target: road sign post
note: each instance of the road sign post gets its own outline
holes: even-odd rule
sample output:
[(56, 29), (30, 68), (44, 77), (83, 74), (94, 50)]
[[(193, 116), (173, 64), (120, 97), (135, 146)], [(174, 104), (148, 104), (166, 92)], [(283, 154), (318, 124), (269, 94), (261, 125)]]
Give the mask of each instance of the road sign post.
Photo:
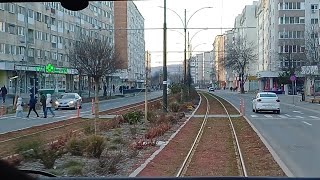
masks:
[(290, 78), (290, 79), (292, 83), (292, 92), (293, 102), (293, 106), (295, 104), (294, 102), (295, 90), (295, 86), (294, 88), (296, 80), (296, 76), (295, 75), (291, 75)]

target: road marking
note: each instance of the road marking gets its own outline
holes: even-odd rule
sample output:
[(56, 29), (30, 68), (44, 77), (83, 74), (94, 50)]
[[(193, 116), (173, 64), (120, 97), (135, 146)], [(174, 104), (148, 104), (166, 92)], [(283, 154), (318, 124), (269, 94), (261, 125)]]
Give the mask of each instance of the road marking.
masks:
[(313, 125), (304, 121), (302, 121), (303, 123), (308, 125), (311, 126)]
[(256, 115), (251, 115), (251, 117), (255, 118), (259, 116)]
[(303, 119), (305, 117), (299, 116), (294, 116), (301, 119)]
[(263, 115), (268, 118), (272, 118), (274, 116), (270, 115)]
[(287, 117), (291, 117), (291, 115), (285, 114)]
[(287, 118), (287, 116), (282, 115), (278, 115), (278, 117), (283, 118)]
[(293, 111), (294, 113), (303, 114), (305, 114), (300, 111)]
[(313, 116), (308, 116), (314, 119), (319, 119), (319, 117)]

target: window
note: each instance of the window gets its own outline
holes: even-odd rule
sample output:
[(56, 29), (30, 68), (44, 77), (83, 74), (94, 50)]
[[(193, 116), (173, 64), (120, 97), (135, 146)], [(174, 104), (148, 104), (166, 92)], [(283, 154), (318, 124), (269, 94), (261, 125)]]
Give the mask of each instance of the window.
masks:
[(37, 57), (40, 58), (41, 58), (41, 50), (39, 48), (37, 51)]
[(0, 3), (0, 10), (5, 10), (4, 6), (5, 4), (4, 3)]
[(4, 44), (0, 44), (0, 54), (4, 54), (5, 52), (5, 45)]
[(311, 20), (311, 24), (318, 24), (318, 19), (316, 18), (312, 18)]
[(313, 10), (317, 10), (318, 8), (318, 4), (311, 4), (311, 9)]
[(8, 11), (11, 13), (15, 13), (15, 4), (9, 3), (9, 5), (8, 9), (9, 7)]
[(8, 29), (9, 33), (11, 34), (15, 34), (15, 25), (11, 24), (9, 24)]
[(34, 14), (33, 10), (28, 10), (28, 16), (29, 18), (33, 18)]
[(31, 47), (28, 51), (28, 57), (34, 57), (34, 49), (32, 48)]
[(312, 33), (311, 36), (311, 38), (318, 38), (318, 33)]
[(304, 24), (305, 22), (305, 18), (304, 17), (300, 17), (299, 25), (300, 24)]
[(18, 14), (26, 15), (25, 14), (25, 8), (20, 6), (17, 6)]
[(25, 34), (25, 28), (23, 27), (18, 26), (17, 28), (18, 30), (18, 35), (24, 36)]
[(16, 46), (14, 45), (9, 45), (9, 53), (7, 54), (10, 54), (15, 55), (16, 53)]
[(47, 24), (49, 24), (49, 16), (45, 15), (44, 18), (44, 22)]
[(61, 61), (62, 61), (63, 57), (63, 56), (64, 55), (59, 53), (58, 56), (58, 60)]
[(55, 52), (51, 52), (51, 57), (53, 60), (57, 60), (57, 53)]
[(51, 41), (52, 43), (56, 43), (57, 41), (57, 36), (55, 35), (51, 35)]
[(49, 58), (49, 51), (44, 51), (44, 58), (47, 59)]
[(0, 31), (5, 32), (5, 23), (0, 21)]
[(42, 32), (40, 31), (36, 31), (36, 39), (40, 39), (41, 41), (42, 37)]
[(58, 39), (58, 43), (62, 43), (63, 41), (63, 37), (59, 36)]
[(42, 14), (38, 12), (36, 14), (36, 20), (40, 22), (42, 21)]
[(63, 28), (63, 22), (62, 21), (58, 21), (58, 28)]
[(65, 29), (68, 30), (69, 30), (69, 25), (66, 21), (65, 23)]
[(24, 55), (25, 53), (25, 47), (21, 46), (20, 46), (17, 48), (18, 52), (17, 53), (21, 55)]
[(48, 33), (45, 33), (45, 41), (50, 41), (49, 38), (50, 40), (49, 35)]
[(55, 25), (56, 23), (56, 19), (52, 17), (51, 18), (51, 25)]

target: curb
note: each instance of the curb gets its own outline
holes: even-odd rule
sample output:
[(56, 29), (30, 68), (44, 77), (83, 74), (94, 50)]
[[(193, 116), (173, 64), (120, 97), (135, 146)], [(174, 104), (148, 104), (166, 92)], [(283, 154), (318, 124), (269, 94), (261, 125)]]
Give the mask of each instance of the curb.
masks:
[[(293, 174), (281, 159), (272, 147), (264, 137), (251, 122), (246, 116), (243, 116), (252, 128), (257, 134), (261, 140), (265, 145), (273, 157), (276, 162), (277, 162), (280, 167), (288, 177), (296, 177)], [(240, 112), (238, 108), (231, 103), (231, 102), (220, 96), (219, 97), (223, 99), (233, 106), (236, 110)]]
[(129, 175), (129, 177), (135, 177), (144, 169), (145, 169), (148, 164), (163, 150), (166, 146), (180, 131), (190, 120), (195, 113), (198, 109), (200, 106), (202, 100), (200, 95), (200, 100), (198, 105), (191, 115), (190, 116), (179, 128), (176, 132), (172, 134), (168, 140), (163, 144), (161, 145), (159, 149), (154, 152), (148, 159)]

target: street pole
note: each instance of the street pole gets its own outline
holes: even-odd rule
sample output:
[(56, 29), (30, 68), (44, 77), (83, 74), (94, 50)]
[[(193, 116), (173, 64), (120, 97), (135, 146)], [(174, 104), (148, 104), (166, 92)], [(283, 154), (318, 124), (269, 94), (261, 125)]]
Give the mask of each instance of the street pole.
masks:
[(167, 112), (167, 32), (166, 15), (166, 0), (164, 0), (164, 16), (163, 39), (163, 111), (166, 112)]
[(187, 66), (186, 62), (187, 60), (186, 61), (187, 57), (187, 49), (186, 51), (187, 45), (187, 28), (186, 13), (186, 8), (184, 11), (184, 83), (187, 83)]
[(148, 106), (147, 93), (148, 87), (147, 89), (148, 85), (148, 62), (149, 56), (147, 52), (147, 59), (145, 71), (145, 123), (149, 122), (148, 121), (147, 115), (148, 113)]

